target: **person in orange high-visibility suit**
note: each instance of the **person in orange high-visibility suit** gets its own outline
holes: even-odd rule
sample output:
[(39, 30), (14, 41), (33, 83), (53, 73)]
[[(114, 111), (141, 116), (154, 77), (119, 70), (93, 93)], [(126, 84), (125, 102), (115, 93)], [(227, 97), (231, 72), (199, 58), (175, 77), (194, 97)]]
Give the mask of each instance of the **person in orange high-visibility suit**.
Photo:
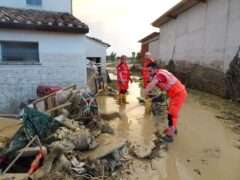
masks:
[(119, 104), (127, 104), (128, 102), (126, 100), (126, 93), (128, 89), (128, 87), (129, 81), (133, 82), (132, 81), (130, 77), (130, 71), (127, 64), (127, 57), (124, 55), (122, 55), (118, 64), (117, 65), (117, 79), (119, 90)]
[(145, 54), (145, 58), (142, 71), (143, 83), (144, 83), (144, 87), (145, 89), (147, 85), (150, 81), (150, 79), (147, 69), (147, 65), (152, 62), (154, 62), (154, 60), (151, 56), (150, 52), (146, 52)]
[(156, 86), (162, 90), (167, 92), (167, 94), (170, 98), (169, 102), (168, 117), (168, 127), (166, 130), (166, 136), (165, 136), (159, 140), (162, 142), (172, 142), (173, 140), (174, 132), (175, 134), (178, 119), (178, 115), (181, 108), (187, 96), (187, 93), (185, 87), (173, 74), (168, 71), (164, 69), (158, 69), (157, 64), (153, 62), (147, 65), (147, 69), (149, 74), (153, 79), (152, 80), (147, 86), (144, 91), (145, 95), (146, 94), (151, 91), (151, 89), (155, 86)]

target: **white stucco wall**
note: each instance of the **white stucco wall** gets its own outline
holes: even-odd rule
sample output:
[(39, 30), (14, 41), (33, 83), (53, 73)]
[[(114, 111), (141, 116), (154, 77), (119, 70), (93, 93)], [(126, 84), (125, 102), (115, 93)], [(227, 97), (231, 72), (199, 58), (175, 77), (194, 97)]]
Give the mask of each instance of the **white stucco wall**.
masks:
[(159, 40), (159, 58), (164, 61), (168, 61), (172, 58), (173, 52), (175, 41), (175, 35), (176, 27), (175, 29), (176, 24), (175, 21), (170, 21), (170, 22), (165, 24), (160, 28), (161, 30), (161, 34)]
[(157, 60), (158, 60), (159, 54), (159, 40), (156, 40), (149, 43), (149, 51), (154, 59)]
[(209, 0), (204, 3), (200, 3), (187, 11), (181, 14), (176, 18), (161, 26), (161, 32), (159, 49), (160, 53), (159, 55), (161, 59), (167, 62), (172, 58), (174, 46), (175, 46), (174, 61), (186, 60), (191, 62), (209, 66), (222, 71), (226, 72), (228, 68), (229, 63), (234, 57), (240, 43), (240, 35), (239, 31), (240, 25), (240, 0)]
[(88, 57), (99, 57), (101, 58), (101, 62), (102, 66), (101, 67), (101, 73), (104, 77), (106, 80), (106, 49), (108, 48), (107, 45), (105, 45), (101, 43), (95, 41), (91, 39), (87, 38), (86, 45), (86, 50), (87, 48), (86, 55)]
[(240, 46), (240, 6), (240, 1), (238, 0), (230, 0), (229, 5), (228, 24), (226, 31), (227, 33), (226, 41), (226, 45), (224, 57), (224, 69), (228, 69), (230, 61), (232, 60), (233, 55), (235, 55), (238, 47)]
[(71, 6), (72, 8), (71, 0), (42, 0), (42, 6), (36, 6), (28, 5), (26, 4), (26, 0), (0, 0), (0, 6), (16, 8), (33, 9), (41, 10), (52, 11), (63, 12), (67, 12), (71, 13)]
[(37, 32), (14, 30), (0, 30), (0, 40), (27, 41), (39, 42), (40, 65), (8, 65), (0, 64), (0, 82), (1, 86), (0, 91), (0, 112), (9, 110), (10, 107), (15, 108), (18, 106), (21, 101), (26, 101), (30, 99), (36, 98), (36, 89), (39, 84), (56, 85), (63, 87), (75, 83), (80, 87), (84, 87), (86, 84), (86, 37), (78, 34), (60, 33), (41, 32)]

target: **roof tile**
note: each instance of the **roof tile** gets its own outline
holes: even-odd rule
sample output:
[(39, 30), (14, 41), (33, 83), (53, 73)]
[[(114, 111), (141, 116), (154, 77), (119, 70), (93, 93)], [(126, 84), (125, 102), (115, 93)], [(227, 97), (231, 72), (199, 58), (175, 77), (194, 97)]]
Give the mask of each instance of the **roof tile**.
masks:
[(71, 33), (84, 33), (84, 34), (89, 32), (89, 29), (87, 25), (76, 18), (72, 15), (68, 13), (53, 12), (47, 11), (36, 10), (28, 9), (22, 9), (12, 8), (0, 7), (0, 28), (6, 28), (27, 29), (32, 29), (45, 31), (73, 32)]

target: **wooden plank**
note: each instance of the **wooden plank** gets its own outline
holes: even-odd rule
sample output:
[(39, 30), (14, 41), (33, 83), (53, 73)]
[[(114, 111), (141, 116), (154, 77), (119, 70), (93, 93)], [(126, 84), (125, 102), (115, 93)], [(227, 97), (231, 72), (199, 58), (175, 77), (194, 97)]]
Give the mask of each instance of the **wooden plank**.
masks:
[(19, 180), (28, 179), (29, 175), (26, 173), (7, 173), (5, 174), (0, 174), (0, 179), (6, 179), (4, 180), (10, 179), (14, 179)]
[(55, 111), (62, 108), (66, 107), (72, 104), (73, 103), (66, 103), (64, 104), (63, 104), (59, 106), (55, 107), (51, 109), (46, 110), (47, 114), (49, 112)]
[(16, 119), (17, 114), (0, 114), (0, 117), (15, 118)]
[(114, 135), (105, 134), (101, 134), (98, 138), (100, 146), (96, 148), (97, 149), (86, 151), (87, 152), (82, 152), (80, 153), (78, 158), (81, 160), (88, 159), (94, 160), (95, 159), (99, 159), (109, 154), (115, 150), (116, 150), (122, 147), (126, 144), (127, 140), (128, 139), (125, 139), (118, 137)]
[[(47, 109), (44, 110), (47, 111), (49, 109), (53, 109), (52, 100), (51, 102), (51, 97), (49, 97), (46, 99), (47, 105)], [(53, 114), (54, 113), (50, 112), (50, 115), (53, 116)]]
[[(40, 149), (40, 146), (36, 146), (38, 147), (29, 147), (25, 149), (16, 151), (14, 154), (14, 156), (16, 156), (21, 152), (22, 152), (22, 156), (21, 157), (35, 156), (39, 153)], [(42, 150), (46, 155), (47, 153), (47, 148), (45, 146), (41, 146)]]

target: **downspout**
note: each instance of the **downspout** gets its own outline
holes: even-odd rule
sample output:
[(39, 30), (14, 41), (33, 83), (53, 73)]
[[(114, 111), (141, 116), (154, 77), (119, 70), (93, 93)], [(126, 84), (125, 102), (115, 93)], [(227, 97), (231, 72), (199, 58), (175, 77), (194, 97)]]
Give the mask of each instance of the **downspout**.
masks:
[(70, 0), (71, 6), (70, 4), (71, 8), (70, 12), (73, 16), (73, 2), (74, 1)]
[(229, 24), (230, 9), (230, 1), (232, 0), (228, 0), (228, 4), (227, 15), (227, 22), (225, 32), (226, 33), (225, 40), (224, 48), (223, 61), (224, 62), (223, 65), (223, 70), (226, 74), (226, 69), (230, 69), (228, 68), (230, 67), (226, 68), (228, 62), (228, 66), (230, 62), (225, 59), (226, 58), (226, 54), (227, 42), (228, 38)]

